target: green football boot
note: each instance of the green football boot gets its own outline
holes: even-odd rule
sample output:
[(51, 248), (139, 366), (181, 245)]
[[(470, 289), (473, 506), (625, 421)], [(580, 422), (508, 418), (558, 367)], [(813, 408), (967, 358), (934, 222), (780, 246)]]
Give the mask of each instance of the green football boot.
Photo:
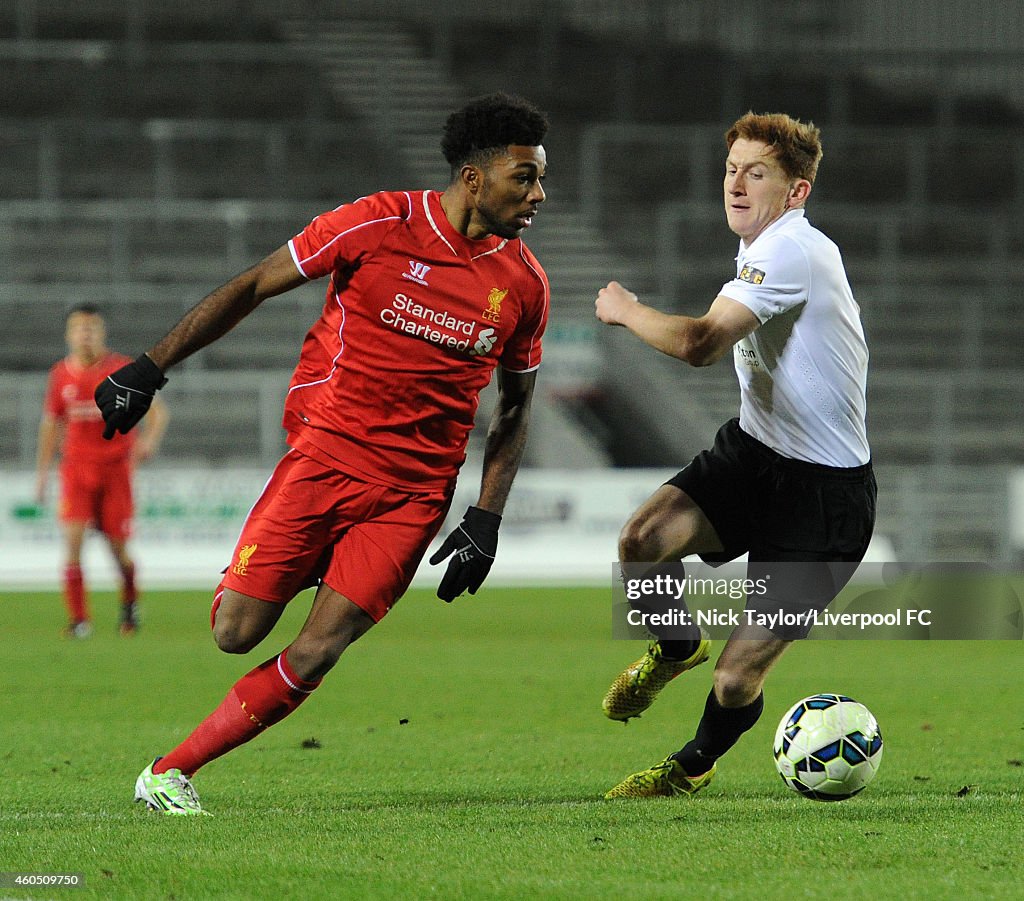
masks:
[(701, 775), (692, 777), (687, 775), (679, 763), (671, 756), (660, 763), (648, 769), (631, 775), (607, 792), (604, 797), (608, 799), (627, 799), (657, 797), (672, 797), (680, 795), (692, 795), (704, 788), (714, 777), (717, 765), (713, 764), (710, 770)]
[(657, 642), (653, 643), (643, 657), (633, 663), (616, 678), (608, 690), (602, 702), (602, 708), (606, 716), (611, 719), (625, 722), (647, 710), (661, 690), (674, 678), (708, 660), (710, 652), (710, 640), (702, 639), (694, 653), (684, 661), (667, 660), (662, 657), (660, 646)]
[(171, 815), (208, 815), (201, 807), (198, 795), (188, 778), (178, 769), (170, 769), (161, 774), (154, 774), (152, 768), (160, 758), (156, 758), (139, 776), (136, 782), (134, 801), (143, 801), (149, 809)]

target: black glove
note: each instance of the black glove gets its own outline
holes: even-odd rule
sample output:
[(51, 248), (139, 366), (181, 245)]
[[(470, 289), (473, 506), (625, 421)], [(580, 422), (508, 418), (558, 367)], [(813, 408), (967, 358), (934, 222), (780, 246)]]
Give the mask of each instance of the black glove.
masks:
[(112, 439), (116, 431), (125, 434), (136, 425), (148, 410), (157, 391), (167, 383), (167, 379), (151, 358), (144, 354), (133, 362), (116, 371), (99, 384), (94, 393), (94, 397), (106, 423), (102, 438)]
[(437, 591), (437, 596), (445, 601), (450, 602), (467, 590), (474, 595), (488, 574), (496, 553), (501, 515), (473, 506), (469, 506), (461, 523), (446, 539), (438, 551), (432, 555), (429, 561), (431, 565), (435, 565), (454, 553)]

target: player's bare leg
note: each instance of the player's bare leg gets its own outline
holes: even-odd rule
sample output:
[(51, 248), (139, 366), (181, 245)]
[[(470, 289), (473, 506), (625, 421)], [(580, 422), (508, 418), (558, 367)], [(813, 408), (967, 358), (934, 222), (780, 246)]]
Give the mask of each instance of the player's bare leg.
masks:
[[(325, 584), (320, 584), (308, 617), (299, 635), (288, 648), (288, 659), (300, 677), (314, 680), (322, 678), (337, 661), (344, 649), (374, 625), (373, 619), (355, 604)], [(271, 631), (284, 611), (285, 605), (259, 600), (225, 588), (214, 619), (214, 636), (219, 648), (228, 653), (244, 654), (256, 647)]]
[(66, 556), (62, 582), (64, 599), (69, 621), (64, 634), (71, 638), (87, 638), (92, 630), (87, 593), (81, 566), (81, 557), (87, 523), (83, 521), (65, 522), (64, 529)]
[(679, 559), (691, 554), (721, 551), (723, 547), (715, 529), (703, 512), (685, 492), (673, 485), (662, 485), (633, 513), (623, 528), (619, 540), (619, 559), (623, 562), (660, 562)]
[(270, 632), (283, 614), (286, 605), (257, 599), (224, 587), (217, 601), (213, 616), (213, 629), (214, 639), (219, 649), (230, 654), (245, 654), (257, 646)]
[(769, 672), (793, 642), (780, 639), (764, 627), (754, 624), (740, 626), (734, 629), (715, 666), (714, 679), (714, 690), (719, 703), (726, 708), (742, 707), (752, 703), (759, 695)]
[(325, 584), (320, 584), (309, 615), (299, 635), (288, 649), (289, 660), (298, 675), (306, 680), (320, 680), (333, 667), (345, 649), (369, 630), (374, 624), (374, 620), (361, 608)]
[(66, 559), (69, 564), (80, 565), (85, 532), (88, 524), (83, 521), (72, 521), (65, 524), (64, 529), (66, 544)]

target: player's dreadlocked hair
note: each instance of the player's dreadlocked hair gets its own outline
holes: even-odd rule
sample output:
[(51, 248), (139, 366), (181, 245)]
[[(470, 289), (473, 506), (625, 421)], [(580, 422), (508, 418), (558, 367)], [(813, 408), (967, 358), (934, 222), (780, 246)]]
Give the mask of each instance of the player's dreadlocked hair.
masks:
[(444, 155), (452, 170), (453, 179), (461, 166), (467, 163), (482, 165), (508, 145), (540, 146), (549, 126), (546, 115), (528, 101), (520, 97), (503, 93), (495, 93), (477, 98), (449, 116), (444, 129), (441, 145)]

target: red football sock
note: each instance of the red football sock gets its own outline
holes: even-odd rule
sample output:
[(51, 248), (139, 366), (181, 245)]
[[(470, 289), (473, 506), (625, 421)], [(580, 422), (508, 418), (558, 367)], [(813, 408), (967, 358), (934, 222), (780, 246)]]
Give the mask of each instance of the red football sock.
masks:
[(82, 570), (80, 564), (69, 564), (65, 566), (63, 577), (64, 589), (64, 598), (70, 620), (74, 623), (89, 620), (88, 606), (85, 589)]
[(286, 659), (287, 649), (279, 655), (261, 664), (240, 679), (217, 708), (176, 748), (154, 765), (153, 773), (161, 773), (176, 767), (188, 776), (193, 775), (200, 767), (255, 737), (293, 712), (321, 682), (304, 682), (294, 674)]
[(121, 568), (122, 578), (121, 603), (124, 605), (134, 604), (138, 598), (137, 589), (135, 581), (135, 568), (134, 563), (130, 563)]

